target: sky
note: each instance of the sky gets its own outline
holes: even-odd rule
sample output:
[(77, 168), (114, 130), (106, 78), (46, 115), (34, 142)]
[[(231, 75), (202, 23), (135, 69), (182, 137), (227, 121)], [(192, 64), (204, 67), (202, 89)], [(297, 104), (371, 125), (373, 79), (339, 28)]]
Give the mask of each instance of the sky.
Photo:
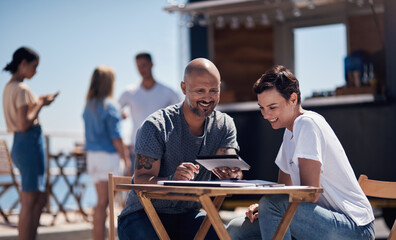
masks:
[[(0, 0), (0, 68), (2, 69), (11, 61), (13, 52), (21, 46), (26, 46), (36, 50), (41, 57), (36, 76), (26, 82), (37, 96), (61, 91), (59, 95), (53, 103), (41, 111), (39, 118), (45, 133), (49, 133), (53, 136), (78, 136), (78, 141), (83, 141), (82, 134), (84, 129), (82, 115), (90, 78), (95, 67), (105, 64), (114, 68), (116, 76), (114, 98), (118, 98), (127, 85), (139, 82), (140, 78), (135, 65), (134, 57), (138, 52), (147, 51), (152, 54), (154, 65), (153, 70), (154, 78), (172, 88), (182, 97), (180, 83), (185, 65), (188, 59), (186, 47), (185, 28), (179, 25), (179, 15), (175, 13), (171, 14), (163, 10), (168, 4), (167, 0), (136, 1), (130, 0), (107, 1), (103, 0), (33, 0)], [(343, 59), (346, 53), (346, 33), (344, 24), (338, 24), (327, 26), (295, 29), (295, 74), (299, 80), (303, 98), (311, 96), (313, 91), (332, 90), (344, 84), (343, 67)], [(0, 71), (0, 93), (11, 76), (9, 72)], [(124, 139), (128, 141), (131, 128), (130, 120), (125, 120), (122, 125)], [(5, 122), (1, 103), (0, 108), (0, 133), (5, 131)], [(187, 1), (176, 1), (181, 4)]]
[(346, 44), (347, 40), (346, 35), (346, 28), (344, 24), (338, 23), (340, 24), (335, 24), (311, 27), (298, 28), (294, 29), (295, 53), (295, 74), (300, 83), (300, 87), (302, 99), (307, 97), (311, 97), (313, 92), (330, 91), (334, 91), (336, 87), (339, 87), (345, 85), (344, 69), (344, 59), (347, 53)]
[[(58, 98), (48, 107), (44, 108), (38, 117), (45, 132), (64, 132), (71, 133), (83, 131), (82, 114), (85, 102), (85, 98), (91, 76), (95, 67), (99, 65), (109, 65), (115, 69), (116, 79), (114, 97), (118, 98), (127, 85), (141, 81), (135, 65), (134, 57), (138, 52), (147, 51), (152, 54), (154, 64), (153, 73), (156, 80), (169, 86), (181, 95), (180, 84), (182, 75), (181, 50), (179, 18), (177, 14), (170, 14), (162, 9), (169, 4), (164, 0), (137, 1), (127, 0), (108, 1), (98, 0), (86, 0), (82, 1), (74, 0), (37, 0), (33, 1), (23, 0), (0, 0), (0, 66), (2, 70), (11, 60), (13, 52), (21, 46), (26, 46), (35, 50), (40, 55), (40, 63), (37, 69), (37, 74), (31, 79), (25, 81), (37, 96), (53, 93), (60, 91)], [(11, 76), (10, 72), (0, 71), (0, 93)], [(1, 104), (0, 109), (0, 130), (5, 130), (5, 122)]]

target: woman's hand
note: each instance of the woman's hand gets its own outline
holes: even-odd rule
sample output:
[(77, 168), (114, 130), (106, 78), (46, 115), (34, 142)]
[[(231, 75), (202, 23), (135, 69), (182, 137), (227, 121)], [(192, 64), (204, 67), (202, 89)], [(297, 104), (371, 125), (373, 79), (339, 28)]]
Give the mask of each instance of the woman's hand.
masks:
[(237, 168), (231, 169), (228, 167), (223, 167), (219, 168), (215, 168), (211, 171), (220, 179), (240, 179), (242, 175), (240, 168)]
[(257, 203), (255, 204), (253, 204), (248, 207), (248, 209), (245, 214), (246, 214), (246, 216), (250, 221), (252, 224), (254, 220), (258, 218), (258, 212), (259, 204)]
[(50, 94), (48, 95), (43, 95), (39, 97), (39, 101), (41, 101), (42, 105), (45, 106), (50, 105), (55, 99), (57, 95), (55, 94)]
[(24, 132), (28, 130), (37, 120), (39, 114), (43, 106), (46, 106), (50, 104), (55, 100), (56, 94), (51, 94), (47, 95), (44, 95), (39, 97), (37, 104), (25, 105), (18, 108), (17, 109), (17, 122), (18, 130)]

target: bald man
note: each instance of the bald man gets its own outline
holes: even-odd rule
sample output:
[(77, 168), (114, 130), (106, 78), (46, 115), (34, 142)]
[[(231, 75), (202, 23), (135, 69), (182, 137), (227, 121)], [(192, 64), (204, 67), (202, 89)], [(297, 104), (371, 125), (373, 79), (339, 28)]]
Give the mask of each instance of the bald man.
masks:
[[(135, 150), (136, 156), (135, 172), (133, 182), (140, 184), (155, 184), (160, 180), (210, 180), (211, 172), (196, 164), (195, 160), (198, 155), (214, 155), (235, 154), (239, 148), (236, 138), (236, 128), (231, 117), (214, 109), (219, 102), (220, 88), (220, 73), (212, 62), (203, 58), (198, 58), (190, 62), (185, 69), (184, 78), (180, 85), (185, 97), (183, 102), (157, 111), (147, 118), (137, 133)], [(193, 239), (205, 216), (205, 212), (200, 212), (201, 205), (196, 202), (184, 201), (154, 200), (153, 204), (161, 219), (171, 239)], [(129, 194), (126, 207), (119, 216), (118, 233), (120, 239), (158, 239), (156, 234), (135, 192), (131, 190)], [(241, 178), (241, 171), (237, 169), (222, 168), (213, 170), (214, 174), (220, 179)], [(217, 239), (215, 232), (211, 227), (206, 239)]]

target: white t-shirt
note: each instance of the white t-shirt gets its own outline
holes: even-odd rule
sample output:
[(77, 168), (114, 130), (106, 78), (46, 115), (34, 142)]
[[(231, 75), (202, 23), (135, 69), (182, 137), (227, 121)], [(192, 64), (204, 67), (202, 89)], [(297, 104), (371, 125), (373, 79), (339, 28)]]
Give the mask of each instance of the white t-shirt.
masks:
[(319, 199), (317, 204), (327, 209), (343, 213), (352, 218), (358, 226), (368, 225), (374, 218), (373, 212), (370, 203), (360, 187), (344, 150), (336, 135), (323, 117), (315, 112), (307, 111), (295, 119), (292, 132), (286, 129), (284, 135), (282, 144), (275, 162), (282, 171), (290, 175), (292, 180), (293, 185), (300, 185), (299, 163), (297, 158), (305, 158), (315, 160), (321, 162), (321, 171), (320, 178), (321, 186), (324, 190)]
[(124, 91), (119, 100), (120, 108), (128, 107), (130, 111), (130, 115), (132, 122), (131, 144), (134, 145), (137, 130), (145, 119), (151, 114), (157, 110), (177, 103), (180, 101), (178, 96), (173, 90), (166, 86), (158, 82), (157, 81), (152, 88), (148, 90), (143, 87), (140, 83), (131, 85), (127, 87), (126, 91)]

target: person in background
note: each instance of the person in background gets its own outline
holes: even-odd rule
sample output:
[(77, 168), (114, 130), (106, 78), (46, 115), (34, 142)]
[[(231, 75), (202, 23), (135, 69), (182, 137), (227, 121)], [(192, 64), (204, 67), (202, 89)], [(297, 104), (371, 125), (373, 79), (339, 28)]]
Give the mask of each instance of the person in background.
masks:
[[(323, 187), (324, 193), (317, 193), (314, 202), (301, 202), (284, 239), (335, 239), (339, 240), (348, 239), (374, 239), (374, 218), (371, 205), (360, 187), (344, 150), (340, 142), (330, 126), (322, 116), (314, 112), (305, 110), (301, 106), (301, 100), (298, 80), (288, 69), (282, 66), (274, 66), (261, 76), (254, 85), (254, 90), (258, 98), (258, 102), (263, 118), (269, 121), (273, 129), (286, 128), (284, 134), (283, 141), (275, 161), (279, 168), (278, 183), (284, 184), (288, 186), (306, 186)], [(245, 218), (238, 218), (231, 221), (227, 227), (232, 239), (271, 239), (275, 232), (289, 204), (289, 195), (264, 195), (258, 203), (249, 207)]]
[[(198, 58), (190, 62), (185, 69), (184, 80), (181, 84), (181, 88), (185, 96), (185, 100), (181, 103), (158, 110), (146, 119), (138, 131), (136, 139), (136, 162), (133, 183), (140, 184), (155, 184), (160, 180), (210, 180), (211, 172), (198, 166), (195, 161), (196, 157), (200, 155), (229, 154), (235, 154), (239, 148), (236, 138), (236, 129), (232, 118), (221, 112), (214, 110), (219, 101), (220, 89), (220, 73), (212, 62), (206, 59)], [(153, 204), (171, 239), (193, 239), (206, 214), (200, 211), (201, 206), (198, 202), (181, 201), (155, 200)], [(135, 191), (130, 191), (126, 207), (119, 216), (118, 235), (120, 239), (158, 239), (157, 235), (140, 203)], [(242, 173), (240, 169), (221, 168), (212, 171), (221, 179), (239, 178)], [(218, 238), (212, 227), (208, 234), (207, 239)]]
[(122, 140), (120, 129), (121, 114), (116, 104), (112, 98), (115, 78), (112, 68), (105, 66), (99, 66), (94, 70), (87, 95), (86, 100), (86, 104), (83, 115), (85, 127), (85, 141), (86, 139), (85, 149), (87, 152), (87, 169), (95, 185), (97, 194), (97, 204), (94, 209), (93, 220), (93, 235), (95, 240), (101, 240), (105, 239), (105, 231), (106, 209), (108, 205), (108, 173), (112, 172), (116, 175), (122, 174), (120, 164), (125, 166), (126, 175), (130, 175), (129, 171), (131, 162), (130, 163), (128, 152)]
[(34, 51), (26, 47), (21, 47), (14, 52), (12, 60), (4, 69), (12, 74), (10, 81), (6, 84), (3, 94), (3, 105), (4, 115), (8, 132), (13, 132), (14, 136), (11, 155), (14, 164), (19, 169), (22, 183), (21, 201), (21, 208), (19, 216), (18, 231), (18, 239), (22, 240), (27, 239), (35, 239), (39, 223), (42, 210), (46, 203), (45, 170), (45, 152), (43, 135), (38, 116), (44, 106), (50, 105), (54, 100), (57, 94), (44, 95), (37, 98), (30, 90), (28, 86), (23, 80), (30, 79), (36, 74), (36, 70), (39, 63), (39, 55)]
[[(156, 81), (153, 76), (152, 71), (153, 64), (151, 56), (149, 53), (138, 53), (135, 58), (137, 68), (142, 78), (140, 82), (128, 86), (119, 99), (120, 108), (129, 108), (130, 116), (132, 123), (132, 130), (129, 148), (132, 164), (133, 167), (135, 156), (134, 149), (136, 134), (137, 130), (145, 119), (147, 117), (152, 113), (159, 109), (178, 103), (179, 99), (178, 95), (170, 88)], [(123, 114), (125, 118), (127, 114)]]

